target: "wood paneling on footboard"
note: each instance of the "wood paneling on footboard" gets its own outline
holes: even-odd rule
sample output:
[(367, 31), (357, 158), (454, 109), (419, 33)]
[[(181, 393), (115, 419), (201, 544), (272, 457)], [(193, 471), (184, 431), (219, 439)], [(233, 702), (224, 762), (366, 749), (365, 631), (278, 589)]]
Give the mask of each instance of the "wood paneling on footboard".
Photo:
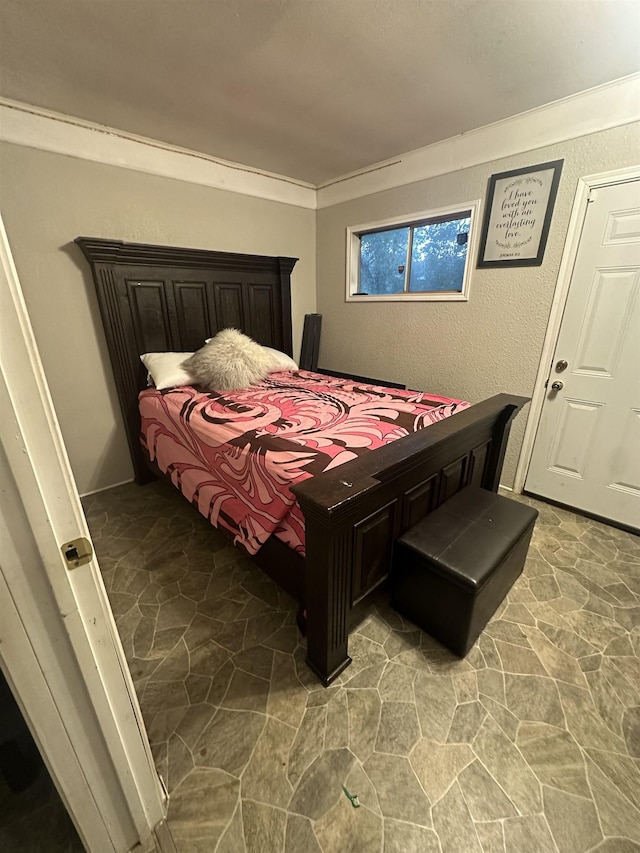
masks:
[(305, 601), (307, 606), (308, 650), (307, 663), (328, 684), (348, 665), (347, 632), (349, 611), (384, 581), (390, 569), (394, 542), (402, 533), (471, 482), (495, 491), (500, 478), (496, 466), (502, 464), (511, 420), (527, 399), (504, 394), (494, 397), (368, 454), (292, 487), (305, 516), (307, 552), (305, 576)]

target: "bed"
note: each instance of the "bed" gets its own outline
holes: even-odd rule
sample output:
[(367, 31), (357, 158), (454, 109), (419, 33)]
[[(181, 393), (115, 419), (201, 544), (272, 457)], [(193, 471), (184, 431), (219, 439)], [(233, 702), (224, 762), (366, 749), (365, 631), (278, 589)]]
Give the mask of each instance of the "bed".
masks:
[[(181, 371), (167, 389), (148, 388), (139, 394), (141, 441), (146, 456), (159, 468), (212, 525), (232, 535), (234, 543), (255, 557), (272, 535), (305, 557), (305, 519), (292, 491), (306, 479), (320, 475), (467, 408), (470, 403), (420, 392), (376, 386), (360, 379), (330, 376), (300, 369), (292, 362), (294, 368), (274, 369), (254, 384), (231, 391), (209, 391), (193, 386), (193, 380)], [(159, 385), (164, 386), (165, 374), (156, 372)]]
[[(469, 483), (497, 491), (512, 418), (528, 399), (501, 393), (407, 435), (289, 486), (304, 521), (304, 548), (296, 548), (271, 535), (252, 557), (273, 579), (297, 600), (307, 639), (307, 664), (326, 686), (349, 665), (348, 628), (389, 573), (394, 542), (404, 532)], [(80, 237), (76, 241), (91, 267), (136, 478), (140, 485), (156, 477), (160, 470), (141, 440), (140, 392), (145, 389), (147, 376), (139, 356), (146, 352), (192, 352), (223, 328), (237, 327), (259, 343), (292, 355), (291, 302), (291, 274), (297, 259), (239, 254)]]

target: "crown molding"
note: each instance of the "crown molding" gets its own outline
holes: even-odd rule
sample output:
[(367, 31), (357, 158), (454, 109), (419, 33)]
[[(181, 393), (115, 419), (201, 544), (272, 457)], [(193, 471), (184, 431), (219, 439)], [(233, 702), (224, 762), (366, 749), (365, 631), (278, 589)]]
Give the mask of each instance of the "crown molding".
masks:
[(375, 193), (504, 158), (640, 120), (640, 73), (631, 75), (423, 148), (406, 153), (317, 187), (317, 209), (323, 208)]
[(7, 142), (137, 171), (310, 209), (315, 209), (316, 195), (313, 185), (167, 144), (0, 97), (0, 140)]
[(310, 184), (138, 136), (0, 97), (0, 140), (111, 165), (310, 209), (323, 208), (375, 193), (533, 150), (640, 120), (640, 77), (638, 73), (571, 96), (483, 127), (375, 164), (317, 187)]

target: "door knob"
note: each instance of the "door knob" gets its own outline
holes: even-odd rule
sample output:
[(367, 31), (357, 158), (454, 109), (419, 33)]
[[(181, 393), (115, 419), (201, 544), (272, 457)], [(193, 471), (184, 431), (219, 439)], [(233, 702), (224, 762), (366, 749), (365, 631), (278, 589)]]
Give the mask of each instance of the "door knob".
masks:
[(556, 363), (555, 368), (557, 372), (561, 372), (565, 370), (568, 366), (568, 362), (566, 360), (562, 359), (563, 360), (560, 360)]
[(558, 391), (562, 390), (563, 386), (563, 382), (558, 380), (557, 380), (553, 382), (551, 386), (552, 390), (557, 391)]

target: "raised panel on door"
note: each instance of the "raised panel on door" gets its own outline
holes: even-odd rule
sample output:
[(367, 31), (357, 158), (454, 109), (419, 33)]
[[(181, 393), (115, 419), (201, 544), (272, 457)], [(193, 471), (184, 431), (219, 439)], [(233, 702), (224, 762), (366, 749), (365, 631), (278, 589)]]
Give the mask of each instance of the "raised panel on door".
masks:
[(573, 373), (597, 375), (604, 377), (612, 377), (615, 371), (631, 318), (631, 307), (634, 300), (638, 271), (633, 269), (621, 270), (597, 269), (595, 273), (588, 299), (583, 323), (572, 368)]
[[(636, 452), (629, 458), (621, 452), (617, 454), (613, 464), (613, 471), (612, 482), (608, 484), (608, 488), (627, 493), (636, 497), (640, 496), (640, 409), (630, 408), (624, 418), (622, 447), (626, 446), (636, 448)], [(640, 515), (638, 521), (640, 526)]]
[(599, 418), (603, 410), (603, 406), (599, 404), (577, 400), (565, 399), (559, 425), (552, 444), (548, 464), (549, 469), (577, 478), (583, 478), (589, 454), (589, 449), (598, 425)]
[(625, 243), (640, 243), (640, 209), (636, 208), (634, 209), (615, 211), (611, 211), (608, 218), (603, 241), (603, 246)]

